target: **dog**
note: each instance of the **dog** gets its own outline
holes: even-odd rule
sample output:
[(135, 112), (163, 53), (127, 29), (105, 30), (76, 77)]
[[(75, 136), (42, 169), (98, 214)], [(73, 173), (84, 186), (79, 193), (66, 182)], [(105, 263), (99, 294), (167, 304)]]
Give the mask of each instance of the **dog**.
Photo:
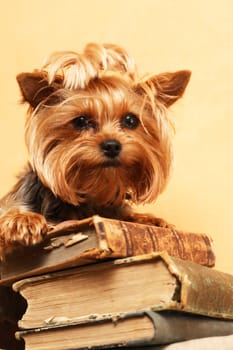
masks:
[(12, 189), (0, 202), (0, 254), (1, 258), (19, 246), (38, 244), (47, 234), (50, 226), (68, 219), (82, 219), (96, 214), (109, 218), (168, 227), (166, 221), (151, 214), (138, 214), (132, 208), (132, 204), (153, 202), (164, 189), (168, 181), (173, 158), (172, 141), (174, 126), (167, 112), (168, 108), (183, 95), (191, 75), (190, 70), (184, 70), (140, 77), (133, 59), (124, 49), (116, 45), (89, 43), (81, 53), (71, 52), (57, 52), (51, 55), (40, 70), (36, 70), (31, 73), (21, 73), (17, 77), (23, 101), (29, 105), (25, 128), (25, 138), (29, 156), (29, 161)]

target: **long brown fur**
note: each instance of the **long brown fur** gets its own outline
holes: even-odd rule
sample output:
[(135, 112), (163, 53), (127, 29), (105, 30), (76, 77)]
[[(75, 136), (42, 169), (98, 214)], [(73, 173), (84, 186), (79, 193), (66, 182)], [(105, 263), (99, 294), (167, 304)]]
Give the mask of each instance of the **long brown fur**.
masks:
[[(91, 43), (87, 45), (82, 54), (71, 52), (60, 52), (51, 55), (41, 70), (30, 73), (21, 73), (17, 77), (24, 101), (29, 103), (29, 111), (27, 116), (25, 137), (29, 155), (29, 162), (12, 191), (1, 200), (0, 235), (0, 256), (2, 257), (16, 247), (38, 243), (47, 234), (49, 225), (66, 219), (80, 219), (95, 214), (126, 220), (149, 223), (157, 225), (167, 225), (165, 221), (152, 216), (133, 213), (130, 203), (148, 203), (154, 201), (164, 189), (168, 180), (173, 158), (171, 139), (174, 129), (166, 109), (182, 96), (190, 78), (190, 71), (180, 71), (139, 78), (133, 58), (123, 49), (115, 45), (100, 45)], [(85, 127), (80, 126), (80, 116)]]

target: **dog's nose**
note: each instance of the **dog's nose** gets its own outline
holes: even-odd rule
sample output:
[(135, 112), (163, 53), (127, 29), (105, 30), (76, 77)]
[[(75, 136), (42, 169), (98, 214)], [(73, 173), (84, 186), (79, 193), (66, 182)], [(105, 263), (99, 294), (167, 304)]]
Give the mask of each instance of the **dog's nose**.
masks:
[(106, 140), (101, 143), (100, 146), (101, 149), (106, 156), (110, 158), (114, 158), (118, 156), (122, 148), (122, 147), (119, 141), (112, 139), (108, 139), (110, 140)]

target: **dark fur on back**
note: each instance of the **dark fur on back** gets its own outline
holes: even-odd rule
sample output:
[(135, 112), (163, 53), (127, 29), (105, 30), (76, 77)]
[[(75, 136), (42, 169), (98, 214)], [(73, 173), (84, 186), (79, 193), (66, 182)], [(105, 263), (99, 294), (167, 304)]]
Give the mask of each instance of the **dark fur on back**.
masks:
[(85, 202), (77, 206), (64, 202), (60, 198), (55, 196), (50, 189), (43, 185), (39, 178), (30, 165), (28, 164), (23, 174), (20, 175), (19, 180), (14, 189), (14, 194), (17, 202), (18, 196), (22, 201), (22, 197), (25, 205), (30, 211), (35, 212), (44, 216), (48, 222), (55, 223), (70, 219), (83, 219), (93, 215), (98, 214), (107, 217), (113, 217), (121, 219), (126, 218), (126, 213), (119, 209), (114, 207), (94, 207), (89, 202)]

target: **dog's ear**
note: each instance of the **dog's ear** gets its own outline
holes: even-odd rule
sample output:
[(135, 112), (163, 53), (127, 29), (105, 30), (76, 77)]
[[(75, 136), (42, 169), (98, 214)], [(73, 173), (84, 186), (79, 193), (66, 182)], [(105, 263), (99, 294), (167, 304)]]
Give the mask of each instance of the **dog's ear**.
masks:
[(191, 73), (189, 70), (178, 71), (173, 73), (167, 72), (169, 73), (164, 73), (154, 76), (150, 78), (141, 85), (141, 86), (145, 92), (147, 90), (142, 87), (146, 85), (151, 87), (156, 99), (163, 103), (167, 107), (171, 106), (174, 103), (180, 98), (181, 98), (183, 94), (190, 79)]
[(36, 108), (38, 104), (42, 101), (46, 99), (57, 90), (61, 87), (62, 79), (58, 76), (52, 84), (48, 83), (47, 73), (43, 72), (34, 72), (32, 73), (23, 73), (19, 74), (16, 78), (20, 88), (23, 97), (23, 101), (28, 103), (34, 108)]

